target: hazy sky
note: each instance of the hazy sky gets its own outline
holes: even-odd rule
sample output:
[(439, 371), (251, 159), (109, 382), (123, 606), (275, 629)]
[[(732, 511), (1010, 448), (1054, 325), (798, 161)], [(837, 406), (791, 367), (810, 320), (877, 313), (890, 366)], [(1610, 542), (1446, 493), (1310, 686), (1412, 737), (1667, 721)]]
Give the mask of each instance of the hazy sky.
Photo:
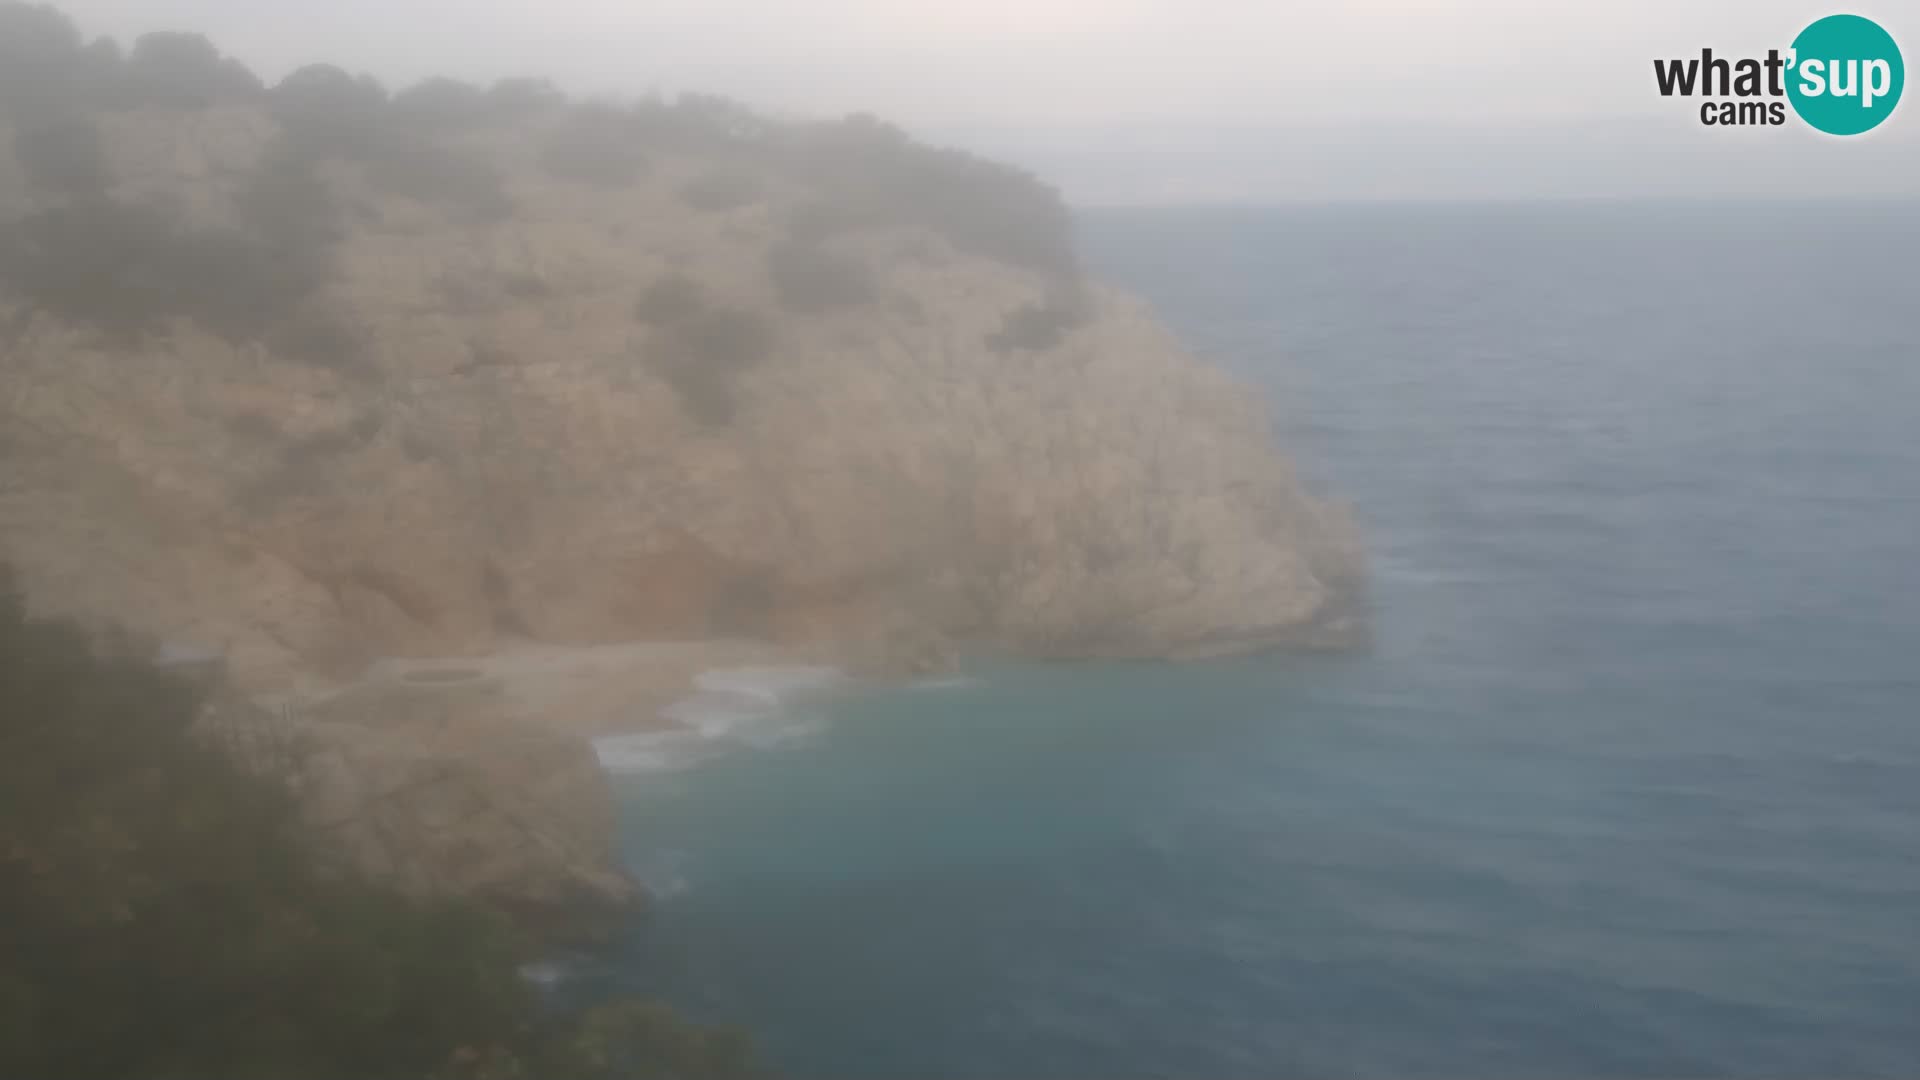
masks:
[(1802, 126), (1730, 130), (1701, 126), (1696, 102), (1658, 98), (1650, 61), (1692, 54), (1764, 55), (1818, 16), (1845, 9), (1877, 19), (1904, 46), (1909, 67), (1920, 62), (1920, 0), (1877, 0), (1831, 9), (1814, 0), (1515, 0), (1300, 2), (1274, 0), (452, 0), (67, 0), (58, 4), (89, 31), (128, 39), (147, 29), (201, 29), (269, 80), (315, 58), (370, 72), (395, 87), (433, 73), (484, 81), (510, 74), (542, 74), (581, 94), (712, 89), (776, 111), (828, 115), (870, 110), (937, 141), (960, 143), (1032, 166), (1081, 202), (1670, 195), (1920, 195), (1920, 91), (1872, 135), (1842, 141), (1815, 136)]

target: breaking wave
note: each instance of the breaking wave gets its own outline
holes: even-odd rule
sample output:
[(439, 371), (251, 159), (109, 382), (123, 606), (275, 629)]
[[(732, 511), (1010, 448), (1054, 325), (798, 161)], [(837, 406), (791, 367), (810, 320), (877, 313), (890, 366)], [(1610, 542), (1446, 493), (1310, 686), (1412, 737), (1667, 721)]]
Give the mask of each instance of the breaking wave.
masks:
[(734, 747), (767, 749), (815, 734), (825, 726), (823, 714), (803, 706), (806, 700), (847, 686), (847, 674), (832, 666), (790, 666), (725, 668), (704, 672), (695, 679), (695, 691), (668, 706), (661, 715), (679, 725), (676, 729), (606, 736), (593, 742), (602, 767), (612, 774), (631, 774), (681, 770)]

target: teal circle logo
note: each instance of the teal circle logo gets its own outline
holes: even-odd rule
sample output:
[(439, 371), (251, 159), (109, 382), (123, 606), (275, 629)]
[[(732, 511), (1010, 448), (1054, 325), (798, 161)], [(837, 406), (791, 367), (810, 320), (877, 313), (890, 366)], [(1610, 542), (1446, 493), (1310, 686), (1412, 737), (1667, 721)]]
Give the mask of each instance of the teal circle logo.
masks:
[(1805, 28), (1794, 41), (1787, 93), (1794, 110), (1808, 124), (1825, 133), (1844, 136), (1864, 133), (1882, 123), (1898, 104), (1904, 84), (1904, 67), (1899, 49), (1890, 34), (1873, 21), (1857, 15), (1843, 14), (1824, 17)]

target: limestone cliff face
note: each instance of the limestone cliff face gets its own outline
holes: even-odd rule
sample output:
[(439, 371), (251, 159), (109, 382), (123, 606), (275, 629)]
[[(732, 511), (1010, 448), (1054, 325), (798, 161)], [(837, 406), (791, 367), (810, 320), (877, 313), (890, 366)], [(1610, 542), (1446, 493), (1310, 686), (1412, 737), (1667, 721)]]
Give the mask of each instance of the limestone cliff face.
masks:
[[(323, 365), (271, 332), (248, 341), (175, 317), (139, 336), (107, 333), (0, 288), (7, 372), (0, 401), (0, 556), (16, 564), (35, 603), (225, 650), (244, 686), (286, 687), (350, 673), (375, 656), (483, 653), (505, 634), (574, 643), (742, 631), (866, 655), (909, 628), (1046, 654), (1166, 654), (1287, 639), (1333, 614), (1358, 574), (1345, 522), (1301, 489), (1248, 390), (1185, 353), (1138, 301), (1099, 286), (1083, 287), (1080, 323), (1043, 348), (992, 347), (1012, 312), (1044, 304), (1058, 277), (967, 254), (925, 229), (867, 228), (833, 239), (836, 257), (860, 260), (873, 285), (857, 302), (795, 308), (770, 279), (768, 258), (812, 193), (791, 177), (753, 176), (749, 195), (721, 209), (690, 207), (685, 192), (718, 166), (699, 157), (656, 153), (644, 174), (622, 185), (569, 183), (537, 165), (538, 118), (452, 140), (501, 172), (511, 209), (484, 215), (379, 190), (351, 163), (321, 162), (315, 173), (345, 212), (331, 276), (300, 310), (325, 312), (356, 363)], [(227, 223), (274, 146), (278, 127), (264, 107), (226, 106), (200, 111), (133, 110), (96, 116), (121, 204), (163, 205), (192, 223)], [(637, 298), (668, 277), (697, 287), (702, 306), (751, 315), (771, 341), (765, 359), (732, 374), (728, 417), (718, 423), (673, 383), (674, 323), (637, 311)], [(0, 222), (62, 205), (71, 194), (35, 192), (0, 152)]]
[[(610, 803), (589, 749), (552, 702), (592, 700), (598, 717), (635, 708), (621, 682), (569, 684), (542, 706), (469, 687), (434, 691), (376, 680), (338, 694), (380, 658), (476, 657), (512, 648), (729, 637), (863, 668), (938, 664), (957, 642), (1044, 656), (1176, 656), (1326, 639), (1343, 631), (1361, 566), (1345, 517), (1308, 495), (1276, 448), (1255, 395), (1182, 350), (1139, 302), (1075, 272), (1057, 199), (1029, 180), (912, 144), (866, 120), (784, 131), (713, 105), (584, 110), (521, 91), (485, 118), (427, 132), (393, 126), (403, 100), (325, 75), (137, 106), (111, 94), (54, 116), (0, 112), (0, 545), (37, 612), (122, 627), (220, 655), (242, 699), (327, 703), (293, 712), (295, 750), (281, 763), (330, 859), (418, 892), (474, 894), (516, 911), (623, 910), (634, 898), (613, 857)], [(279, 713), (236, 702), (241, 744)], [(443, 86), (411, 104), (476, 102)]]

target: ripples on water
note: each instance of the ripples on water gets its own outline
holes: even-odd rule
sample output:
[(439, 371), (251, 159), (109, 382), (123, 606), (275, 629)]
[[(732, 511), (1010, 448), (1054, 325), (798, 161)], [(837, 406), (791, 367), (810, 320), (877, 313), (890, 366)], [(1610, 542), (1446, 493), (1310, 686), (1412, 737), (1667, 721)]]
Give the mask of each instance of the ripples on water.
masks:
[(911, 688), (820, 706), (818, 731), (621, 783), (631, 861), (667, 888), (652, 923), (583, 985), (639, 987), (753, 1029), (775, 1063), (800, 1076), (1912, 1075), (1920, 1061), (1920, 319), (1910, 297), (1920, 225), (1912, 209), (1626, 207), (1100, 214), (1084, 230), (1093, 261), (1152, 297), (1188, 338), (1271, 393), (1281, 433), (1323, 485), (1356, 504), (1374, 553), (1376, 646), (1364, 655), (1208, 664), (989, 669), (955, 685)]

